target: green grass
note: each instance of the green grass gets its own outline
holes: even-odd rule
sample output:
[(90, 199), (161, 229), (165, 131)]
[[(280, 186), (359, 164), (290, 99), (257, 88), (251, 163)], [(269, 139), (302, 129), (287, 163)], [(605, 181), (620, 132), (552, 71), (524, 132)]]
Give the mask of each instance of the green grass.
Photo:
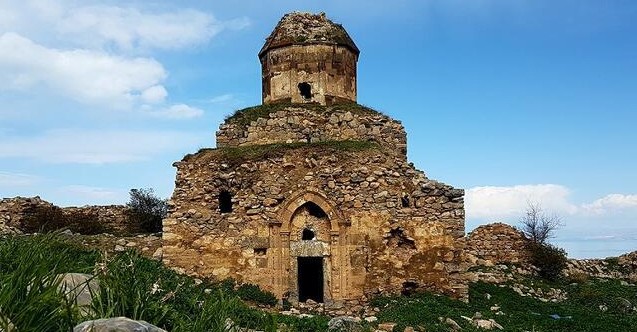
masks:
[[(236, 289), (233, 281), (195, 283), (194, 279), (177, 273), (165, 267), (159, 262), (145, 258), (135, 251), (128, 251), (107, 259), (95, 251), (83, 249), (65, 241), (57, 234), (0, 238), (0, 306), (2, 314), (0, 318), (0, 330), (8, 328), (2, 324), (8, 318), (19, 331), (71, 331), (74, 326), (85, 320), (109, 317), (125, 316), (132, 319), (143, 320), (172, 332), (188, 331), (193, 332), (224, 331), (229, 321), (237, 326), (272, 332), (276, 331), (280, 323), (285, 322), (290, 331), (308, 331), (307, 326), (320, 326), (319, 330), (327, 328), (327, 318), (319, 317), (304, 319), (285, 317), (249, 307), (240, 297), (263, 306), (273, 306), (273, 295), (250, 286)], [(70, 304), (58, 290), (58, 274), (69, 272), (94, 273), (101, 289), (93, 295), (92, 309), (88, 317), (80, 317), (79, 311)]]
[(90, 273), (98, 256), (97, 252), (81, 249), (63, 242), (55, 233), (30, 237), (16, 237), (0, 238), (0, 315), (5, 317), (0, 320), (0, 328), (7, 329), (7, 321), (1, 322), (8, 318), (19, 331), (69, 331), (79, 319), (79, 312), (73, 308), (58, 291), (58, 286), (61, 280), (55, 276), (62, 273), (73, 272)]
[(358, 114), (383, 114), (366, 106), (355, 103), (346, 103), (328, 106), (324, 106), (316, 103), (301, 104), (281, 103), (274, 103), (272, 104), (264, 104), (243, 109), (236, 111), (225, 119), (225, 123), (233, 123), (243, 127), (248, 126), (251, 122), (261, 118), (267, 119), (271, 113), (274, 113), (287, 108), (302, 108), (317, 112), (324, 112), (328, 114), (337, 110), (342, 111), (349, 111)]
[[(401, 331), (407, 326), (423, 326), (428, 331), (448, 331), (448, 327), (443, 323), (439, 322), (438, 317), (452, 318), (467, 331), (479, 331), (461, 316), (472, 317), (476, 312), (480, 312), (484, 319), (493, 319), (509, 331), (637, 331), (637, 313), (626, 307), (626, 300), (635, 305), (637, 301), (637, 287), (621, 286), (619, 281), (610, 281), (596, 280), (583, 284), (556, 283), (549, 285), (566, 289), (568, 293), (568, 299), (559, 303), (544, 302), (530, 297), (522, 297), (509, 288), (481, 282), (470, 284), (470, 301), (466, 303), (431, 294), (418, 294), (408, 297), (382, 297), (374, 300), (373, 304), (381, 309), (378, 318), (382, 321), (389, 321), (399, 323), (395, 331)], [(505, 315), (496, 315), (490, 308), (497, 305)], [(540, 281), (532, 283), (540, 288), (549, 287)], [(556, 314), (562, 317), (572, 317), (564, 319), (555, 319), (550, 316)], [(609, 309), (604, 312), (599, 309), (599, 305), (606, 305)], [(489, 300), (487, 294), (491, 295)]]
[[(106, 259), (96, 251), (83, 249), (66, 242), (57, 233), (32, 236), (16, 236), (0, 238), (0, 305), (2, 316), (12, 321), (19, 331), (68, 331), (83, 320), (77, 309), (70, 305), (57, 290), (57, 274), (70, 272), (93, 273), (99, 281), (100, 291), (94, 295), (91, 318), (126, 316), (133, 319), (141, 319), (170, 331), (223, 331), (228, 321), (242, 327), (266, 331), (325, 331), (329, 318), (322, 316), (301, 319), (256, 309), (246, 304), (243, 300), (265, 306), (273, 306), (273, 296), (252, 286), (237, 287), (232, 280), (214, 283), (208, 280), (198, 283), (165, 267), (159, 262), (142, 257), (132, 250)], [(402, 331), (407, 326), (422, 327), (427, 331), (449, 331), (449, 327), (437, 318), (442, 317), (454, 319), (466, 331), (479, 331), (460, 316), (472, 317), (478, 311), (486, 319), (494, 319), (508, 331), (627, 331), (637, 331), (637, 313), (632, 309), (637, 303), (637, 287), (623, 285), (617, 280), (592, 279), (576, 284), (561, 280), (550, 282), (529, 278), (519, 282), (535, 289), (561, 288), (568, 293), (568, 299), (558, 303), (545, 302), (529, 297), (522, 297), (507, 287), (478, 282), (470, 285), (468, 303), (427, 293), (417, 294), (406, 297), (380, 297), (373, 299), (372, 304), (380, 309), (377, 315), (379, 322), (392, 322), (399, 323), (395, 331)], [(497, 305), (505, 315), (498, 315), (489, 308)], [(555, 319), (550, 316), (555, 315), (572, 318)]]
[(346, 152), (353, 152), (380, 148), (379, 144), (368, 141), (346, 140), (344, 141), (326, 141), (311, 143), (280, 143), (260, 145), (250, 145), (235, 147), (226, 147), (214, 149), (201, 149), (197, 154), (184, 156), (184, 160), (208, 153), (215, 154), (220, 160), (231, 163), (238, 162), (242, 162), (248, 160), (256, 160), (265, 158), (280, 157), (287, 151), (299, 149), (329, 149), (335, 152), (341, 151)]

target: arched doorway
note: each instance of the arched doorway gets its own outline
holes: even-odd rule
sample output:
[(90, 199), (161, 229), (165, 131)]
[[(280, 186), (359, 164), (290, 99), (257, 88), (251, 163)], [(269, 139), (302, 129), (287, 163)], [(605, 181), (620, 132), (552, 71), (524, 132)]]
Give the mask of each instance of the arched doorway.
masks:
[(271, 242), (277, 249), (277, 254), (272, 260), (277, 282), (276, 293), (283, 298), (287, 298), (292, 303), (302, 302), (310, 299), (317, 302), (331, 303), (341, 298), (345, 279), (341, 275), (344, 270), (346, 252), (346, 247), (341, 241), (341, 233), (346, 230), (340, 226), (350, 224), (344, 222), (341, 215), (327, 199), (324, 195), (314, 191), (303, 191), (291, 196), (282, 206), (278, 217), (279, 223), (272, 224)]
[(330, 226), (329, 219), (325, 211), (314, 202), (310, 201), (298, 207), (292, 216), (290, 224), (290, 250), (291, 266), (296, 265), (294, 277), (290, 281), (295, 283), (299, 302), (310, 300), (320, 303), (324, 302), (326, 285), (326, 281), (330, 281), (329, 266), (331, 265), (329, 260), (330, 252)]

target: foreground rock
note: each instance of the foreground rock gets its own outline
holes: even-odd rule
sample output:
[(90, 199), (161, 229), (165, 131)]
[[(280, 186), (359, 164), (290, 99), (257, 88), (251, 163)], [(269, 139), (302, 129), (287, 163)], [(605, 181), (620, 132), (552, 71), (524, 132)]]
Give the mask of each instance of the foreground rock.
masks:
[(11, 321), (0, 313), (0, 332), (14, 332), (16, 331), (15, 327)]
[(60, 282), (59, 287), (60, 291), (64, 294), (69, 301), (77, 306), (84, 317), (91, 312), (91, 306), (93, 294), (98, 294), (100, 289), (97, 279), (93, 276), (89, 274), (75, 273), (59, 274), (57, 277)]
[(166, 332), (165, 330), (143, 321), (135, 321), (125, 317), (101, 319), (84, 322), (74, 327), (73, 332)]
[(331, 319), (328, 323), (328, 331), (335, 332), (355, 332), (362, 331), (362, 327), (359, 323), (360, 319), (358, 320), (354, 318), (345, 316), (341, 316), (339, 317), (335, 317)]

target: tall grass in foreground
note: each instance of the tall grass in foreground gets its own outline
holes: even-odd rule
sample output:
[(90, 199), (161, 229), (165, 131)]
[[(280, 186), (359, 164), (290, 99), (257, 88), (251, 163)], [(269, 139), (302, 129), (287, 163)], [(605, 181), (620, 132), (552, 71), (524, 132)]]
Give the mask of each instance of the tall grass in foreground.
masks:
[[(10, 321), (17, 331), (71, 331), (74, 326), (86, 320), (122, 316), (145, 321), (172, 332), (208, 332), (227, 331), (236, 326), (270, 332), (277, 331), (281, 322), (287, 326), (286, 331), (314, 331), (327, 329), (327, 317), (302, 318), (284, 317), (249, 307), (240, 298), (263, 305), (272, 306), (272, 296), (253, 286), (236, 289), (234, 282), (213, 283), (209, 282), (195, 283), (194, 279), (177, 273), (165, 267), (159, 262), (145, 258), (134, 251), (125, 252), (110, 258), (101, 255), (96, 251), (83, 249), (67, 242), (55, 233), (29, 236), (0, 237), (0, 329), (7, 331)], [(58, 290), (61, 279), (57, 275), (71, 272), (94, 274), (99, 283), (99, 290), (89, 289), (94, 293), (91, 308), (82, 318), (80, 311)]]
[(5, 330), (9, 329), (9, 320), (18, 331), (71, 331), (80, 314), (58, 290), (60, 279), (56, 277), (59, 273), (74, 272), (89, 272), (92, 268), (97, 255), (96, 253), (75, 248), (64, 243), (54, 234), (28, 237), (11, 237), (0, 240), (0, 317), (0, 326)]

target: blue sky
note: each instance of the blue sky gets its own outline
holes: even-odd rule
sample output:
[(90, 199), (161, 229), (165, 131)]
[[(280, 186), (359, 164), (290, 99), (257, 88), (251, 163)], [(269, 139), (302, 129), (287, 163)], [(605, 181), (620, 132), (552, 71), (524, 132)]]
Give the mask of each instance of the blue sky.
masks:
[(291, 11), (325, 11), (330, 18), (344, 25), (361, 50), (358, 81), (359, 102), (403, 121), (408, 133), (409, 158), (430, 177), (466, 189), (467, 231), (485, 222), (500, 220), (516, 225), (527, 201), (538, 201), (547, 211), (561, 215), (564, 223), (555, 240), (574, 257), (603, 257), (637, 249), (637, 130), (637, 5), (636, 1), (538, 0), (512, 0), (276, 1), (248, 0), (231, 4), (227, 1), (145, 1), (7, 0), (0, 5), (0, 197), (37, 195), (59, 205), (108, 204), (126, 202), (129, 188), (152, 187), (164, 198), (172, 193), (175, 173), (171, 163), (200, 148), (214, 146), (214, 133), (225, 116), (237, 109), (260, 103), (260, 68), (256, 54), (282, 14)]

